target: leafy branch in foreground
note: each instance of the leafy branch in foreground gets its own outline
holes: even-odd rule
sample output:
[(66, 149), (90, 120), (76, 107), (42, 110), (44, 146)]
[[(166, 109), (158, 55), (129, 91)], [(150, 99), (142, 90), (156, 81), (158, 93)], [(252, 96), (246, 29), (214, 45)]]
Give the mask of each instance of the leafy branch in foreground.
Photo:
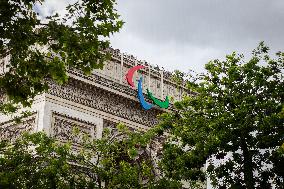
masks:
[(123, 24), (114, 8), (115, 0), (92, 1), (88, 0), (78, 1), (66, 7), (67, 15), (61, 15), (55, 13), (45, 18), (41, 19), (34, 7), (36, 3), (43, 3), (43, 0), (11, 0), (7, 1), (0, 1), (0, 59), (6, 59), (10, 64), (1, 66), (5, 71), (0, 78), (0, 97), (7, 96), (9, 101), (7, 103), (1, 102), (0, 107), (0, 112), (4, 113), (15, 112), (17, 109), (15, 104), (20, 104), (26, 107), (31, 105), (34, 97), (48, 89), (47, 78), (54, 80), (60, 84), (66, 82), (68, 78), (66, 70), (69, 68), (77, 68), (88, 74), (94, 69), (102, 68), (105, 60), (109, 58), (108, 54), (103, 52), (109, 45), (108, 37), (112, 34), (119, 31)]
[(71, 145), (73, 141), (74, 137), (78, 137), (79, 129), (74, 129), (74, 135), (70, 136), (70, 140), (64, 143), (57, 141), (53, 138), (49, 137), (44, 133), (25, 134), (12, 143), (7, 141), (0, 141), (0, 188), (18, 188), (22, 189), (27, 188), (78, 188), (101, 189), (149, 188), (155, 188), (159, 189), (168, 188), (182, 188), (178, 182), (159, 177), (148, 147), (149, 140), (153, 136), (149, 133), (141, 137), (141, 133), (130, 132), (125, 126), (120, 124), (116, 133), (111, 133), (107, 128), (104, 132), (103, 138), (91, 140), (88, 136), (83, 136), (82, 145), (78, 147)]

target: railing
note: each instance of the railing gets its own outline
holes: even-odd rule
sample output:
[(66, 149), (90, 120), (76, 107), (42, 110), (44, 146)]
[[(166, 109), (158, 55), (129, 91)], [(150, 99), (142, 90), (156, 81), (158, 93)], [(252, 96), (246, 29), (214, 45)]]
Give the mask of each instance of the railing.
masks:
[(154, 66), (145, 61), (139, 60), (132, 55), (128, 55), (119, 51), (121, 50), (109, 48), (107, 51), (112, 55), (112, 61), (106, 62), (103, 70), (95, 70), (94, 73), (102, 76), (112, 80), (126, 85), (125, 74), (127, 73), (128, 69), (134, 66), (139, 65), (143, 65), (146, 67), (138, 71), (139, 72), (135, 74), (133, 79), (136, 84), (140, 76), (143, 75), (144, 80), (143, 83), (143, 90), (145, 93), (148, 87), (154, 94), (158, 98), (163, 99), (167, 96), (173, 97), (175, 101), (176, 100), (181, 100), (184, 93), (188, 93), (184, 86), (178, 86), (172, 79), (172, 73), (159, 68), (158, 66)]
[[(103, 70), (94, 70), (93, 74), (98, 74), (119, 83), (127, 85), (125, 78), (125, 74), (127, 73), (128, 69), (134, 66), (139, 65), (143, 65), (146, 67), (138, 71), (134, 76), (134, 81), (137, 86), (137, 81), (142, 74), (144, 79), (143, 84), (143, 89), (145, 93), (147, 88), (151, 90), (156, 97), (160, 99), (164, 99), (167, 95), (171, 97), (175, 100), (181, 100), (184, 93), (188, 93), (187, 89), (183, 86), (179, 86), (171, 80), (172, 73), (159, 68), (158, 66), (154, 66), (145, 61), (139, 60), (132, 55), (125, 54), (120, 52), (120, 50), (116, 49), (108, 48), (107, 50), (112, 56), (111, 61), (106, 62)], [(2, 75), (8, 71), (7, 64), (8, 66), (10, 57), (8, 56), (0, 60), (0, 75)]]

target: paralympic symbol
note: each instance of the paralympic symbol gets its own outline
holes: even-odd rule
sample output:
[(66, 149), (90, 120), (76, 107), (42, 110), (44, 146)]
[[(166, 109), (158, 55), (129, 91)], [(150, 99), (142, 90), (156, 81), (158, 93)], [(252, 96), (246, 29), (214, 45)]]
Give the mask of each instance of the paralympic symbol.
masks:
[[(151, 91), (147, 88), (147, 94), (148, 98), (153, 102), (151, 103), (147, 102), (145, 99), (143, 92), (142, 86), (143, 80), (143, 78), (142, 75), (138, 81), (137, 89), (138, 87), (138, 98), (141, 106), (144, 110), (148, 110), (152, 108), (154, 104), (161, 108), (165, 108), (165, 109), (169, 107), (169, 98), (167, 95), (164, 101), (162, 101), (155, 97)], [(133, 81), (133, 77), (136, 70), (137, 71), (143, 68), (145, 68), (146, 67), (142, 65), (138, 65), (129, 69), (129, 70), (126, 75), (126, 79), (129, 85), (134, 89), (135, 87), (135, 85)]]

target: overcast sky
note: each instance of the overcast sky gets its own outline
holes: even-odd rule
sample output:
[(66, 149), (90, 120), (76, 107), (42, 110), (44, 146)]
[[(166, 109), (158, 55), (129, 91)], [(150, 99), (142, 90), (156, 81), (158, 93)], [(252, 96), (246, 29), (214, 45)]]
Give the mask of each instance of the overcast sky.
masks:
[[(123, 19), (125, 24), (121, 32), (114, 35), (111, 39), (112, 46), (119, 49), (123, 52), (134, 55), (139, 59), (148, 61), (152, 64), (156, 64), (168, 70), (178, 69), (184, 71), (192, 69), (200, 73), (204, 68), (204, 64), (213, 59), (220, 58), (224, 58), (226, 54), (236, 51), (242, 53), (247, 53), (257, 46), (260, 41), (265, 41), (271, 48), (273, 53), (280, 50), (284, 51), (284, 0), (178, 0), (118, 0), (117, 8)], [(47, 0), (47, 3), (41, 11), (46, 13), (55, 9), (61, 9), (66, 4), (67, 0)]]

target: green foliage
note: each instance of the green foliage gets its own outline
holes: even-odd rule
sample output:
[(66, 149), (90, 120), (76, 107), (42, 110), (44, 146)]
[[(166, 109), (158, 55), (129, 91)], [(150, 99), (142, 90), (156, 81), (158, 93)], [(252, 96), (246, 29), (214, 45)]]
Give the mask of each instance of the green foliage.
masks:
[(60, 16), (56, 13), (41, 20), (35, 11), (34, 7), (36, 3), (43, 3), (45, 0), (13, 0), (5, 1), (1, 0), (0, 5), (0, 59), (8, 57), (10, 63), (6, 69), (8, 71), (0, 77), (0, 92), (1, 96), (4, 94), (8, 96), (9, 103), (0, 103), (0, 112), (5, 113), (14, 112), (18, 109), (14, 104), (20, 104), (25, 107), (30, 106), (34, 97), (40, 93), (48, 90), (48, 79), (54, 80), (60, 84), (64, 83), (68, 80), (67, 69), (75, 68), (82, 70), (85, 74), (90, 74), (93, 69), (98, 69), (103, 67), (103, 62), (111, 56), (103, 51), (109, 46), (108, 37), (112, 34), (119, 31), (123, 24), (114, 8), (115, 0), (92, 1), (88, 0), (78, 1), (68, 6), (66, 15)]
[[(185, 97), (182, 101), (175, 104), (176, 111), (162, 115), (162, 122), (159, 126), (160, 130), (168, 131), (171, 139), (164, 146), (163, 157), (161, 165), (165, 175), (174, 180), (186, 180), (192, 182), (204, 181), (207, 173), (215, 186), (229, 188), (270, 188), (272, 184), (268, 181), (273, 180), (278, 187), (283, 187), (283, 165), (284, 119), (283, 114), (284, 90), (284, 53), (278, 52), (275, 60), (268, 55), (268, 48), (262, 42), (257, 49), (253, 51), (251, 59), (247, 61), (240, 55), (233, 53), (227, 56), (225, 61), (215, 60), (206, 64), (207, 73), (201, 75), (196, 83), (189, 85), (196, 95)], [(266, 168), (266, 164), (272, 165)]]
[[(72, 146), (73, 135), (70, 137), (70, 141), (66, 143), (59, 142), (43, 133), (25, 134), (14, 142), (0, 141), (0, 188), (6, 189), (17, 188), (21, 189), (30, 188), (56, 188), (60, 189), (73, 188), (106, 189), (134, 189), (147, 188), (151, 189), (176, 188), (182, 188), (179, 182), (157, 177), (157, 172), (150, 152), (147, 146), (154, 135), (154, 132), (148, 132), (143, 138), (140, 133), (131, 132), (123, 124), (119, 124), (119, 132), (112, 134), (110, 130), (106, 130), (102, 138), (92, 140), (86, 136), (81, 146), (77, 147)], [(74, 125), (74, 137), (78, 135), (78, 130)]]
[(10, 188), (8, 189), (17, 188), (70, 188), (86, 186), (86, 177), (81, 177), (80, 173), (76, 173), (76, 169), (69, 162), (71, 156), (70, 151), (70, 145), (66, 144), (58, 144), (54, 139), (48, 138), (44, 133), (37, 133), (30, 135), (24, 134), (22, 138), (17, 140), (13, 143), (3, 142), (2, 140), (0, 147), (0, 188)]
[[(153, 185), (155, 181), (155, 173), (152, 160), (151, 159), (146, 152), (146, 148), (141, 146), (138, 142), (138, 135), (129, 131), (123, 124), (119, 124), (117, 133), (112, 135), (110, 131), (104, 132), (103, 139), (94, 140), (86, 145), (81, 152), (79, 156), (80, 158), (79, 164), (89, 167), (93, 175), (92, 182), (98, 184), (99, 188), (147, 188)], [(142, 180), (148, 181), (143, 184)]]
[(175, 70), (172, 74), (171, 79), (178, 85), (183, 85), (184, 80), (186, 76), (186, 73), (182, 72), (178, 70)]

